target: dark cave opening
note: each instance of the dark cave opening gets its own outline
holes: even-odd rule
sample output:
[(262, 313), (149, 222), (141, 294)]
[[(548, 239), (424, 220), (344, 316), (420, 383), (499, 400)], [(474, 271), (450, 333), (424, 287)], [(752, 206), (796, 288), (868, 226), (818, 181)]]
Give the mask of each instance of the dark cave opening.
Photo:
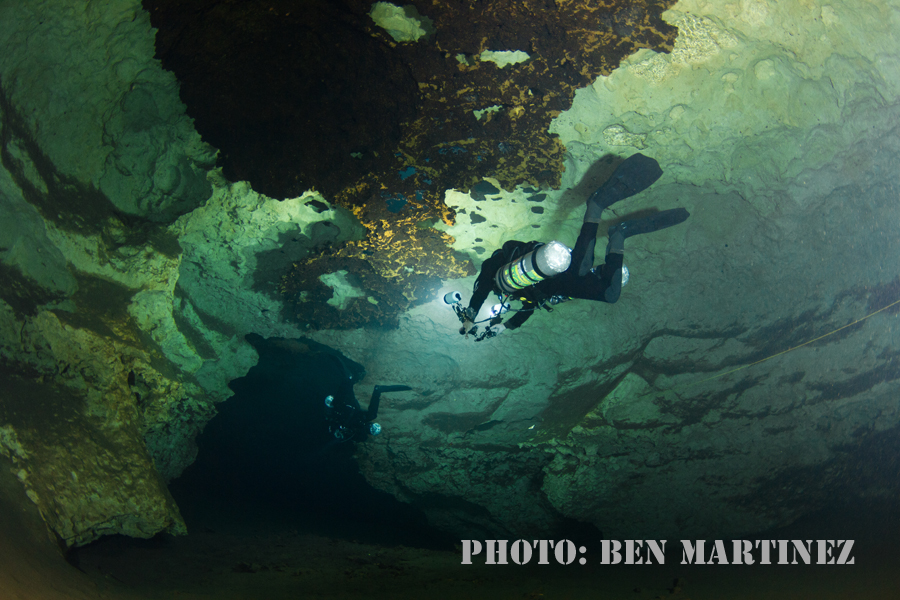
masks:
[(358, 0), (295, 2), (291, 0), (233, 2), (214, 0), (187, 3), (176, 0), (143, 0), (143, 4), (158, 32), (156, 36), (157, 57), (180, 81), (181, 97), (205, 141), (220, 149), (219, 162), (229, 180), (250, 180), (255, 190), (275, 198), (294, 197), (313, 187), (331, 197), (370, 170), (390, 170), (401, 135), (401, 123), (415, 118), (417, 85), (408, 69), (386, 43), (378, 40), (366, 30), (371, 27), (370, 3)]
[[(264, 340), (258, 336), (249, 336), (260, 354), (260, 362), (243, 377), (229, 384), (236, 394), (218, 407), (220, 413), (210, 421), (198, 439), (199, 453), (196, 461), (169, 486), (190, 531), (253, 532), (291, 530), (369, 543), (440, 549), (452, 548), (453, 540), (431, 527), (420, 510), (370, 486), (362, 476), (353, 457), (355, 445), (366, 441), (339, 441), (327, 430), (324, 399), (344, 383), (333, 357), (336, 353), (322, 346), (291, 340)], [(345, 359), (357, 380), (365, 375), (362, 366)], [(369, 399), (361, 398), (364, 409)]]

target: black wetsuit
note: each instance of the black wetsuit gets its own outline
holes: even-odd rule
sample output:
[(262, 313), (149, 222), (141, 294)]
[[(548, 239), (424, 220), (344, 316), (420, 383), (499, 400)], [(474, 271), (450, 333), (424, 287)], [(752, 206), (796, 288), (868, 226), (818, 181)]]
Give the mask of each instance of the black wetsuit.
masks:
[(341, 382), (331, 395), (331, 405), (325, 407), (325, 419), (327, 423), (329, 432), (339, 439), (344, 440), (354, 439), (363, 440), (370, 432), (370, 425), (377, 416), (381, 394), (387, 392), (411, 390), (408, 386), (399, 385), (395, 386), (375, 386), (367, 410), (362, 409), (355, 395), (353, 388), (355, 381), (339, 357), (335, 356), (334, 361), (340, 372)]
[(329, 432), (341, 439), (349, 439), (354, 438), (358, 440), (364, 439), (369, 432), (369, 424), (377, 417), (379, 398), (374, 396), (367, 410), (362, 410), (355, 396), (338, 393), (333, 395), (333, 399), (330, 407), (326, 406), (325, 418), (328, 425)]
[[(578, 276), (578, 270), (589, 249), (593, 253), (598, 227), (598, 223), (584, 223), (572, 253), (570, 266), (565, 272), (518, 291), (512, 296), (523, 301), (522, 309), (503, 324), (509, 329), (514, 329), (522, 325), (538, 307), (554, 296), (584, 299), (613, 303), (618, 300), (621, 289), (623, 255), (618, 253), (607, 253), (605, 264), (582, 276)], [(495, 276), (498, 270), (508, 263), (523, 256), (541, 244), (537, 242), (522, 242), (513, 240), (507, 242), (489, 258), (482, 265), (469, 306), (475, 316), (491, 292), (502, 294), (495, 284)]]

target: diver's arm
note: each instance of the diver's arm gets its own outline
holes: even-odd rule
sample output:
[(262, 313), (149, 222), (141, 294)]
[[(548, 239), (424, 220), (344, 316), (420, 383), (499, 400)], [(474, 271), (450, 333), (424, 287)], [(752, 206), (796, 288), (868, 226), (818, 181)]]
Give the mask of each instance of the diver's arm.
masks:
[(412, 389), (408, 386), (403, 385), (385, 386), (376, 385), (373, 392), (367, 411), (367, 420), (370, 421), (374, 420), (377, 416), (381, 394), (386, 392), (405, 391)]
[(518, 312), (504, 323), (505, 329), (513, 330), (521, 326), (533, 313), (536, 307), (535, 304), (526, 301)]
[(494, 277), (498, 269), (503, 266), (504, 257), (501, 251), (497, 251), (489, 258), (482, 263), (481, 271), (475, 283), (472, 296), (469, 303), (472, 320), (476, 317), (484, 302), (492, 290)]

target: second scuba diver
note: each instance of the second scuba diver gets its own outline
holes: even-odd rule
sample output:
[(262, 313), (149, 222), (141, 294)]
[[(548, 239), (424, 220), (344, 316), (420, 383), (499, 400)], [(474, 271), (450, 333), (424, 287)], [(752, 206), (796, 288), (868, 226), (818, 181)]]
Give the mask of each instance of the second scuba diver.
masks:
[[(462, 324), (460, 334), (477, 334), (475, 318), (491, 290), (501, 297), (500, 311), (493, 311), (488, 324), (482, 333), (475, 336), (475, 342), (495, 336), (505, 329), (514, 329), (522, 325), (538, 307), (552, 310), (552, 305), (574, 298), (616, 303), (622, 288), (624, 241), (630, 237), (660, 230), (684, 222), (690, 215), (683, 207), (661, 211), (646, 217), (622, 222), (609, 229), (605, 263), (592, 269), (597, 232), (602, 212), (614, 203), (643, 191), (660, 178), (662, 171), (657, 161), (638, 153), (633, 155), (620, 164), (609, 179), (588, 198), (582, 227), (573, 250), (556, 241), (550, 243), (509, 241), (485, 260), (474, 285), (473, 294), (467, 309), (458, 304), (458, 294), (448, 294), (444, 300), (453, 305)], [(508, 309), (507, 299), (511, 297), (521, 300), (524, 305), (504, 324), (500, 315)]]
[(412, 388), (404, 385), (382, 386), (376, 385), (366, 410), (361, 408), (353, 390), (355, 382), (352, 374), (340, 356), (330, 355), (339, 371), (340, 385), (330, 394), (325, 397), (325, 420), (329, 431), (338, 441), (348, 441), (352, 439), (362, 442), (369, 434), (378, 435), (381, 431), (381, 425), (373, 421), (377, 415), (382, 393), (410, 390)]

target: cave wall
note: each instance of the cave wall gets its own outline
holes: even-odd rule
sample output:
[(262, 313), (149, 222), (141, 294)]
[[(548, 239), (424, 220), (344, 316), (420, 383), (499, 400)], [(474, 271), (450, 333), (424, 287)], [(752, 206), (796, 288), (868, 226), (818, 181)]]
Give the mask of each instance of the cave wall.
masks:
[(212, 169), (215, 151), (200, 140), (178, 99), (178, 83), (153, 60), (153, 30), (138, 2), (27, 2), (0, 2), (0, 368), (4, 390), (0, 407), (0, 448), (52, 530), (69, 546), (115, 532), (138, 536), (185, 529), (165, 484), (195, 459), (195, 436), (230, 394), (226, 383), (245, 374), (258, 357), (243, 335), (314, 338), (364, 365), (369, 374), (356, 392), (364, 398), (375, 384), (410, 384), (416, 393), (384, 399), (379, 419), (386, 433), (359, 447), (358, 459), (370, 483), (422, 507), (436, 525), (465, 536), (551, 533), (569, 517), (593, 524), (611, 536), (728, 534), (788, 523), (837, 494), (895, 494), (890, 474), (858, 476), (859, 452), (898, 427), (893, 308), (839, 329), (897, 300), (900, 285), (889, 257), (896, 255), (899, 87), (897, 0), (855, 3), (681, 1), (664, 16), (680, 33), (671, 55), (641, 51), (613, 73), (578, 92), (574, 105), (550, 126), (568, 150), (561, 189), (524, 187), (467, 194), (448, 189), (444, 202), (457, 209), (456, 225), (444, 229), (476, 266), (507, 238), (575, 241), (586, 196), (609, 175), (619, 158), (639, 150), (660, 160), (666, 175), (647, 193), (612, 208), (610, 221), (644, 209), (683, 206), (693, 213), (687, 224), (626, 243), (631, 279), (616, 306), (574, 301), (533, 317), (523, 328), (479, 344), (456, 335), (457, 320), (439, 298), (454, 288), (467, 296), (475, 277), (446, 281), (434, 300), (403, 313), (397, 330), (312, 331), (291, 321), (279, 294), (279, 273), (317, 249), (363, 236), (354, 216), (314, 191), (278, 203)]
[[(439, 302), (410, 312), (399, 332), (377, 335), (320, 333), (319, 339), (345, 348), (369, 369), (370, 381), (406, 382), (429, 395), (414, 402), (388, 402), (382, 411), (386, 434), (360, 454), (366, 474), (375, 486), (422, 505), (435, 521), (467, 535), (526, 535), (551, 530), (561, 515), (592, 523), (611, 537), (732, 535), (785, 524), (838, 498), (896, 494), (890, 468), (879, 483), (859, 473), (860, 455), (898, 431), (896, 306), (844, 328), (899, 299), (900, 281), (889, 260), (897, 253), (898, 92), (897, 3), (682, 2), (663, 16), (680, 30), (671, 55), (640, 51), (615, 72), (578, 92), (574, 106), (551, 125), (569, 150), (560, 191), (528, 187), (484, 196), (448, 191), (447, 203), (458, 210), (454, 247), (478, 263), (508, 238), (575, 241), (586, 196), (610, 174), (617, 157), (640, 151), (659, 159), (666, 174), (646, 194), (617, 204), (604, 216), (612, 222), (645, 209), (683, 206), (693, 214), (683, 226), (626, 241), (625, 262), (632, 276), (616, 306), (573, 301), (533, 317), (520, 329), (479, 344), (456, 337), (454, 316)], [(450, 282), (440, 291), (471, 290), (471, 279)]]
[(227, 382), (245, 374), (258, 358), (243, 336), (250, 332), (297, 337), (297, 327), (283, 325), (277, 286), (280, 271), (315, 247), (360, 236), (358, 223), (313, 192), (280, 203), (257, 195), (246, 184), (230, 184), (212, 170), (216, 151), (201, 141), (178, 98), (178, 82), (154, 60), (154, 32), (139, 2), (48, 2), (0, 2), (0, 159), (0, 388), (0, 451), (15, 462), (15, 472), (53, 532), (67, 545), (81, 545), (110, 532), (148, 538), (161, 530), (182, 534), (185, 525), (165, 485), (196, 458), (195, 436), (215, 413), (215, 404), (232, 395)]

